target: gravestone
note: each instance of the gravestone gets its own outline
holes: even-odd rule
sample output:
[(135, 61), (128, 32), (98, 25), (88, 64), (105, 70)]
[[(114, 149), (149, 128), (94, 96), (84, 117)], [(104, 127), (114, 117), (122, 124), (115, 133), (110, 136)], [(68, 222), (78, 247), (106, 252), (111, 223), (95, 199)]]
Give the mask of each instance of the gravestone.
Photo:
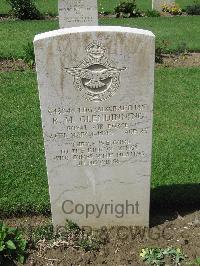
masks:
[(60, 28), (76, 27), (81, 26), (94, 26), (98, 25), (98, 13), (97, 0), (59, 0), (58, 4), (59, 14), (59, 20)]
[(148, 226), (149, 222), (150, 181), (151, 169), (152, 127), (154, 78), (154, 64), (155, 56), (154, 35), (149, 31), (123, 27), (97, 27), (83, 27), (58, 30), (37, 35), (34, 40), (37, 72), (47, 168), (50, 191), (51, 206), (54, 225), (64, 225), (67, 219), (74, 221), (80, 226), (92, 226), (97, 228), (102, 226), (117, 225), (137, 225)]
[(159, 11), (160, 13), (162, 10), (162, 6), (165, 4), (169, 5), (170, 4), (175, 2), (175, 0), (152, 0), (152, 9), (155, 10)]

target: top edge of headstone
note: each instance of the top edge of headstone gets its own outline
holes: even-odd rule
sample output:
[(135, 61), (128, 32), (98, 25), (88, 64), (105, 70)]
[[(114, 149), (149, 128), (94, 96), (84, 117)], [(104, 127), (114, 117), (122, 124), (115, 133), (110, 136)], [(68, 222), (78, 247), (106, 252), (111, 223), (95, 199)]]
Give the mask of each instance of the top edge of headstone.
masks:
[(81, 27), (76, 27), (60, 29), (43, 33), (36, 35), (33, 42), (35, 43), (36, 42), (41, 40), (55, 37), (64, 35), (65, 34), (75, 33), (92, 32), (115, 32), (130, 33), (134, 33), (139, 35), (143, 35), (151, 37), (155, 37), (155, 36), (151, 31), (135, 28), (126, 27), (116, 26), (79, 26)]

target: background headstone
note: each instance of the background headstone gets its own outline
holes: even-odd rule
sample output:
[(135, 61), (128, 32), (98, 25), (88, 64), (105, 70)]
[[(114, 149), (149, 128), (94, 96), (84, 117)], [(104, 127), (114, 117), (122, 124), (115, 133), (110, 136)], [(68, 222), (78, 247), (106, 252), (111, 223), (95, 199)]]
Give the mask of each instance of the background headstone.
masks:
[(162, 10), (162, 5), (167, 4), (167, 5), (175, 2), (175, 0), (152, 0), (152, 9), (155, 10), (159, 11), (160, 13)]
[(107, 225), (149, 225), (150, 180), (151, 166), (152, 126), (154, 79), (155, 41), (154, 35), (150, 31), (121, 27), (100, 27), (96, 26), (65, 29), (41, 34), (36, 36), (34, 41), (39, 89), (48, 176), (49, 181), (51, 205), (54, 225), (63, 225), (67, 219), (74, 221), (80, 226), (85, 225), (96, 227)]
[(98, 25), (98, 11), (97, 0), (59, 0), (58, 4), (59, 14), (59, 22), (60, 28), (76, 27), (81, 26), (86, 26), (86, 25), (90, 26), (94, 26)]

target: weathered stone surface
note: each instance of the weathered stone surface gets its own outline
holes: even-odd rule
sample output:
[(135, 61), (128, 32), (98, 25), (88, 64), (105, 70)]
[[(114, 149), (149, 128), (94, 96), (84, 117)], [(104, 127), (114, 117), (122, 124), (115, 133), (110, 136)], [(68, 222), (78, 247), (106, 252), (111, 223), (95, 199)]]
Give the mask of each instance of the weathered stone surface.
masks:
[(156, 10), (160, 12), (162, 11), (162, 5), (166, 4), (170, 4), (175, 2), (175, 0), (152, 0), (152, 9)]
[(105, 225), (149, 225), (149, 209), (151, 162), (153, 97), (154, 85), (154, 36), (150, 31), (121, 27), (80, 27), (78, 28), (64, 29), (37, 35), (34, 40), (42, 119), (52, 212), (54, 225), (63, 225), (66, 219), (70, 219), (81, 225), (87, 225), (98, 227)]
[(59, 0), (58, 4), (59, 14), (59, 20), (60, 28), (76, 27), (81, 26), (94, 26), (98, 25), (98, 13), (97, 0)]

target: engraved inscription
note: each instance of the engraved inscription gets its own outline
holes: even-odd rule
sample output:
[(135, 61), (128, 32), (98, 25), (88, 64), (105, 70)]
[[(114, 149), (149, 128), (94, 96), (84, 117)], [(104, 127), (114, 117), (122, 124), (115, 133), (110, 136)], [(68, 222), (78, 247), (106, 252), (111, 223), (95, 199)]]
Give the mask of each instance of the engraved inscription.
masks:
[(87, 47), (87, 51), (88, 57), (84, 59), (78, 67), (70, 68), (65, 70), (74, 77), (74, 86), (82, 95), (86, 100), (99, 102), (107, 99), (114, 95), (119, 88), (120, 84), (120, 72), (127, 68), (118, 69), (120, 68), (115, 68), (109, 60), (105, 55), (106, 49), (101, 43), (97, 42), (93, 42)]
[(143, 135), (144, 137), (149, 133), (148, 120), (149, 108), (147, 104), (129, 104), (125, 105), (106, 106), (86, 107), (80, 106), (74, 107), (52, 107), (48, 110), (50, 122), (53, 126), (53, 130), (49, 136), (50, 140), (57, 144), (56, 152), (53, 156), (53, 160), (57, 161), (61, 161), (73, 166), (103, 166), (116, 165), (131, 161), (132, 163), (139, 160), (145, 161), (148, 156), (145, 151), (145, 148), (139, 143), (137, 137)]
[(68, 148), (59, 150), (57, 155), (53, 158), (56, 160), (63, 161), (69, 161), (71, 165), (78, 166), (96, 166), (117, 165), (126, 162), (132, 159), (137, 160), (145, 159), (146, 154), (140, 147), (139, 143), (132, 143), (128, 140), (124, 140), (118, 139), (120, 140), (108, 141), (100, 141), (97, 143), (91, 141), (85, 142), (76, 142), (68, 143)]
[(88, 1), (84, 0), (59, 0), (59, 5), (60, 23), (62, 27), (70, 26), (91, 25), (97, 25), (98, 17), (96, 0), (92, 0)]

